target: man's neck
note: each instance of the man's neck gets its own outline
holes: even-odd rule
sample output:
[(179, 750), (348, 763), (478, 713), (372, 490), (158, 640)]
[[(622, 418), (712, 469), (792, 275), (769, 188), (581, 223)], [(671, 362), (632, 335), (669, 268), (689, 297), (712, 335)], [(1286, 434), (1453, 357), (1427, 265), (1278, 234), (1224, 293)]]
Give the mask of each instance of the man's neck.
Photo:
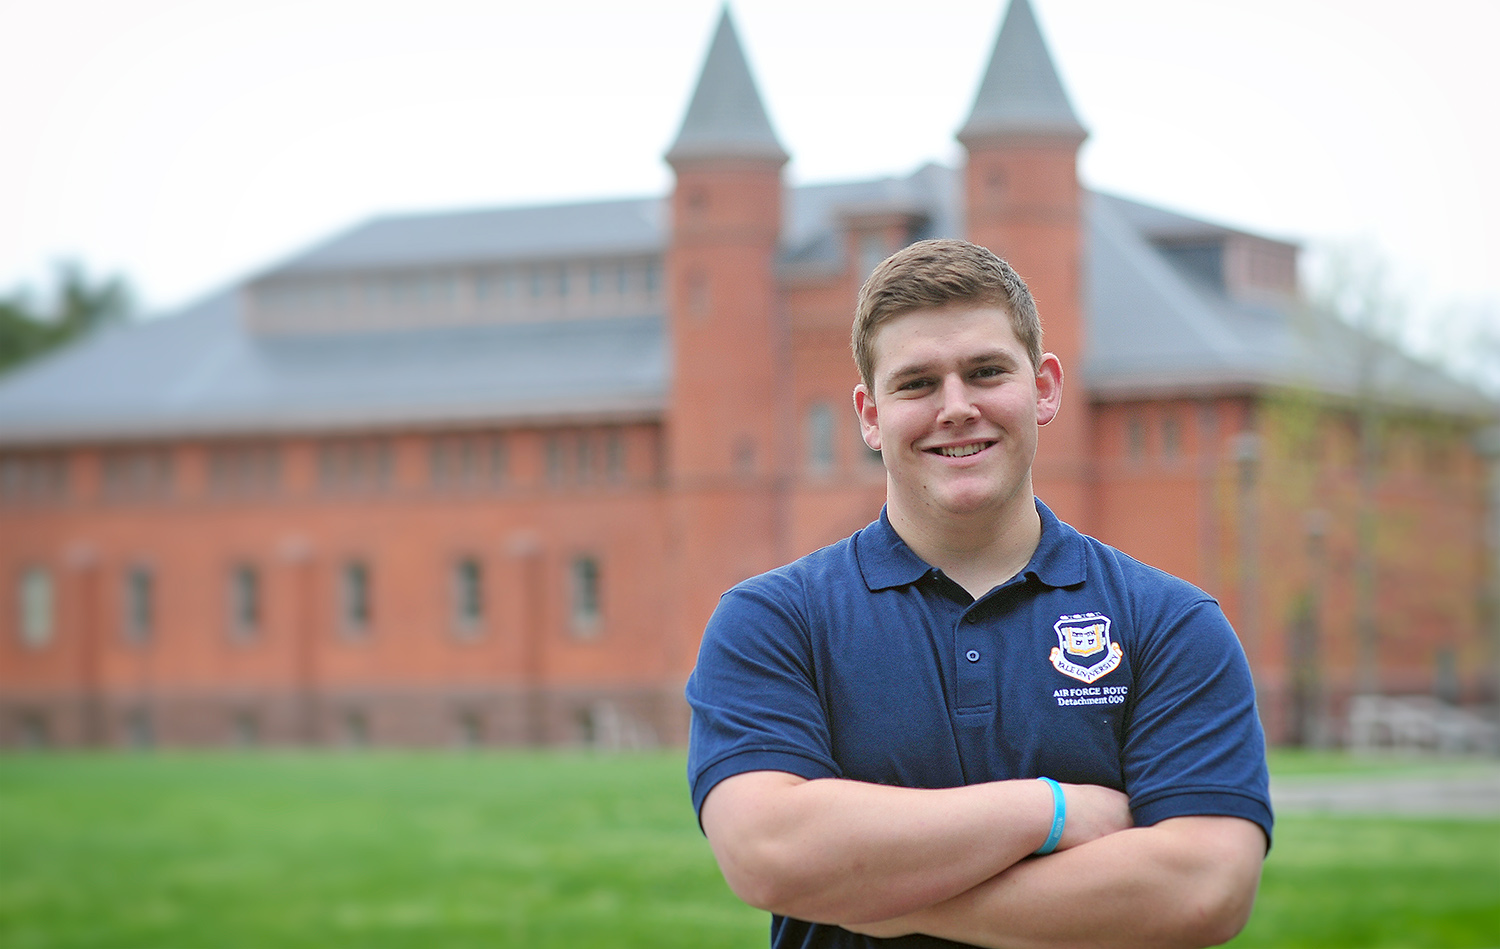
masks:
[(965, 588), (976, 599), (1018, 574), (1030, 560), (1040, 541), (1041, 521), (1032, 493), (1028, 490), (998, 511), (981, 511), (968, 514), (912, 517), (897, 504), (887, 503), (887, 516), (896, 532), (916, 554)]

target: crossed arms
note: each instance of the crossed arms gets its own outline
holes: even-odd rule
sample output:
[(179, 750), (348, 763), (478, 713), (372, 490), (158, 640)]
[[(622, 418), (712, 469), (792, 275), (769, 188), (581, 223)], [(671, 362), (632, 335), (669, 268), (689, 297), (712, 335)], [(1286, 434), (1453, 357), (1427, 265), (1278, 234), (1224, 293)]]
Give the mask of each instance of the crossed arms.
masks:
[(894, 787), (832, 778), (809, 780), (779, 771), (756, 771), (730, 777), (716, 786), (702, 804), (701, 822), (727, 882), (739, 897), (758, 908), (808, 921), (830, 923), (878, 937), (919, 932), (981, 946), (1205, 946), (1231, 939), (1248, 918), (1260, 874), (1266, 839), (1255, 823), (1234, 817), (1178, 817), (1149, 827), (1133, 828), (1127, 798), (1119, 791), (1091, 785), (1064, 784), (1069, 817), (1056, 853), (1025, 860), (1045, 840), (1053, 815), (1049, 787), (1035, 780), (1004, 781), (935, 790)]

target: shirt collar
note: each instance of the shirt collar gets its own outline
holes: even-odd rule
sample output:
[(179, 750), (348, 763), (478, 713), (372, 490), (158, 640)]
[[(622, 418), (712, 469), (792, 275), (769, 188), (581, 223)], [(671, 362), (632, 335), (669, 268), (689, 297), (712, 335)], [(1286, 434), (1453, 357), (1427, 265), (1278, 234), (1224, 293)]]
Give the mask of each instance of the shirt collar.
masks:
[[(868, 588), (873, 591), (914, 583), (933, 569), (910, 549), (893, 528), (883, 507), (879, 519), (855, 535), (855, 553), (861, 574)], [(1041, 521), (1041, 535), (1037, 548), (1021, 573), (1050, 587), (1066, 587), (1083, 583), (1087, 577), (1086, 546), (1082, 536), (1073, 528), (1058, 519), (1040, 499), (1034, 499)]]

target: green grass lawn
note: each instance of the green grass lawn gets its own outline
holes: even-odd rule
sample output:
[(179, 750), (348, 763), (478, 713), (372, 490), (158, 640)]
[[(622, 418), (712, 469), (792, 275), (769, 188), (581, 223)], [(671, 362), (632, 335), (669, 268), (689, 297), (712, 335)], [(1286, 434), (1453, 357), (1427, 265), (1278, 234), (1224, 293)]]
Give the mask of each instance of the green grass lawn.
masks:
[(454, 755), (186, 756), (160, 755), (0, 758), (0, 947), (31, 947), (415, 947), (764, 946), (766, 925), (761, 915), (738, 903), (722, 883), (690, 810), (681, 755), (639, 756)]
[[(0, 756), (0, 947), (185, 947), (570, 947), (765, 946), (768, 918), (738, 903), (724, 885), (691, 815), (680, 753), (612, 756), (526, 754), (158, 755)], [(1235, 946), (1500, 946), (1500, 821), (1380, 820), (1282, 817), (1253, 920)], [(1277, 775), (1413, 769), (1412, 762), (1356, 762), (1334, 756), (1276, 756)]]

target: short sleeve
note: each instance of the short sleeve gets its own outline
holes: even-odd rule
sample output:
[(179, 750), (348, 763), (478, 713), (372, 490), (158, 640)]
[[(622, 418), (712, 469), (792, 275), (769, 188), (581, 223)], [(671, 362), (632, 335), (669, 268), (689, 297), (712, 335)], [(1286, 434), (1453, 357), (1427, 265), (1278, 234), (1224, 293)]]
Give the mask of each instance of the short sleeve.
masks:
[(701, 811), (702, 802), (717, 783), (736, 774), (761, 770), (786, 771), (808, 779), (841, 776), (831, 753), (826, 710), (818, 692), (808, 628), (794, 579), (783, 574), (771, 574), (749, 580), (724, 595), (706, 628), (696, 666), (687, 684), (686, 696), (692, 711), (687, 771), (695, 810)]
[(1137, 649), (1136, 692), (1122, 754), (1122, 770), (1137, 825), (1149, 825), (1177, 816), (1211, 815), (1241, 817), (1260, 825), (1270, 841), (1273, 821), (1270, 804), (1264, 735), (1256, 706), (1254, 684), (1240, 643), (1217, 603), (1201, 594), (1177, 614), (1152, 623)]

